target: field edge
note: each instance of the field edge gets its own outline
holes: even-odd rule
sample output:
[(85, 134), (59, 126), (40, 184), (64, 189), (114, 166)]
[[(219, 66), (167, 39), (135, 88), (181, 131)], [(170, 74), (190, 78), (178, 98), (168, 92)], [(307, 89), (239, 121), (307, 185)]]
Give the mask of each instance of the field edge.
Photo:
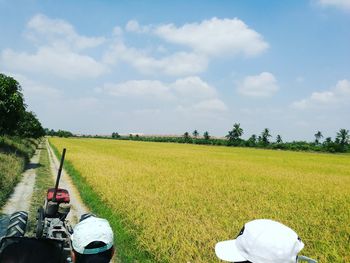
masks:
[[(93, 213), (100, 217), (107, 219), (111, 225), (114, 235), (117, 259), (116, 262), (156, 262), (155, 258), (148, 251), (140, 249), (135, 236), (130, 234), (126, 229), (121, 216), (110, 209), (93, 190), (93, 189), (82, 176), (79, 171), (76, 170), (70, 161), (65, 160), (64, 164), (64, 168), (67, 173), (72, 179), (80, 194), (83, 201), (91, 211)], [(57, 148), (48, 140), (49, 144), (57, 158), (61, 159), (61, 155)]]

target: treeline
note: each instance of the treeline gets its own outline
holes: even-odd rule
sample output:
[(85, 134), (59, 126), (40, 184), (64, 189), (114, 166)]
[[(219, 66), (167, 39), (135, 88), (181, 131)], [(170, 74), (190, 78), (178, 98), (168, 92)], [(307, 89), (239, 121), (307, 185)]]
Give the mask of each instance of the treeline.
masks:
[(25, 104), (20, 84), (13, 78), (0, 73), (0, 136), (8, 135), (9, 136), (18, 136), (24, 138), (37, 138), (41, 137), (45, 135), (44, 129), (34, 113), (26, 110), (27, 105)]
[(14, 187), (19, 180), (21, 174), (32, 155), (33, 155), (38, 144), (37, 138), (41, 137), (45, 135), (44, 129), (34, 113), (26, 110), (27, 107), (25, 103), (20, 84), (13, 78), (0, 73), (0, 208), (4, 203), (13, 190)]
[(198, 131), (194, 130), (192, 133), (186, 132), (180, 137), (168, 137), (148, 136), (134, 135), (122, 136), (115, 132), (112, 133), (112, 139), (144, 141), (161, 142), (183, 143), (226, 146), (250, 147), (270, 149), (274, 149), (298, 151), (308, 151), (329, 152), (333, 153), (340, 152), (350, 152), (350, 137), (349, 130), (341, 129), (337, 133), (334, 140), (330, 137), (325, 138), (322, 142), (323, 135), (319, 130), (315, 134), (315, 140), (312, 142), (300, 141), (284, 142), (281, 135), (277, 135), (275, 139), (273, 139), (269, 129), (265, 128), (259, 135), (253, 134), (246, 140), (242, 139), (243, 131), (239, 123), (235, 123), (232, 128), (224, 138), (212, 138), (207, 131), (200, 135)]
[(52, 129), (50, 130), (47, 128), (44, 129), (45, 135), (49, 136), (66, 137), (74, 137), (73, 133), (69, 132), (71, 131), (60, 130), (56, 131)]

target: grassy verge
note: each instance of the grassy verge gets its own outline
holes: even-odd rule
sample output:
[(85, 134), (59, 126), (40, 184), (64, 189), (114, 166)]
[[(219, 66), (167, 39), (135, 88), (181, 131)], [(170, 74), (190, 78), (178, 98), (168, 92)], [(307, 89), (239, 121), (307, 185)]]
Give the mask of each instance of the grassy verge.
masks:
[(5, 203), (8, 197), (11, 193), (14, 187), (17, 183), (19, 181), (20, 175), (23, 170), (25, 163), (24, 159), (19, 158), (14, 154), (8, 154), (0, 153), (0, 207), (2, 207)]
[(0, 208), (4, 205), (7, 199), (12, 192), (15, 186), (18, 182), (27, 162), (34, 153), (37, 146), (37, 141), (30, 139), (22, 139), (15, 137), (0, 136)]
[(47, 189), (53, 187), (54, 183), (51, 174), (49, 158), (47, 149), (46, 144), (42, 144), (41, 152), (39, 161), (40, 165), (37, 171), (33, 193), (31, 201), (31, 204), (29, 212), (29, 220), (27, 230), (28, 235), (30, 236), (34, 235), (34, 231), (36, 226), (36, 221), (37, 209), (42, 206), (46, 195)]
[(28, 162), (30, 158), (34, 153), (39, 143), (39, 141), (34, 139), (28, 138), (11, 137), (7, 136), (0, 136), (0, 152), (6, 154), (13, 154), (24, 159), (27, 163)]
[[(84, 202), (92, 212), (100, 217), (107, 219), (111, 225), (115, 235), (115, 242), (117, 258), (116, 262), (157, 262), (149, 252), (141, 250), (136, 240), (136, 237), (126, 230), (125, 223), (120, 215), (119, 215), (104, 203), (100, 196), (95, 193), (93, 189), (73, 166), (69, 161), (65, 161), (64, 166), (67, 173), (72, 177), (73, 181), (79, 192)], [(55, 154), (59, 159), (62, 156), (55, 146), (50, 143), (50, 144)]]

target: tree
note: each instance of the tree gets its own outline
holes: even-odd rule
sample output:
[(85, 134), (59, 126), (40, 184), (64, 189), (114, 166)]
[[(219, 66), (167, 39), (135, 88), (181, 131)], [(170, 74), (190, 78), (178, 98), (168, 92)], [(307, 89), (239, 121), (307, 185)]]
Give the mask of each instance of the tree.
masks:
[(18, 127), (16, 131), (16, 135), (18, 135), (22, 137), (33, 138), (39, 138), (45, 135), (45, 131), (34, 113), (25, 111), (23, 114), (21, 119), (18, 125)]
[(113, 132), (112, 134), (112, 138), (120, 138), (120, 136), (118, 132)]
[(197, 130), (194, 130), (192, 134), (195, 138), (197, 138), (199, 134)]
[(227, 133), (226, 138), (228, 138), (228, 140), (232, 142), (234, 141), (238, 141), (238, 139), (242, 136), (243, 132), (243, 130), (240, 126), (240, 123), (236, 123), (233, 125), (233, 129)]
[(209, 140), (210, 138), (209, 132), (207, 131), (205, 131), (203, 135), (203, 136), (205, 140)]
[(341, 128), (337, 134), (336, 139), (338, 140), (340, 145), (344, 146), (349, 144), (350, 137), (349, 132), (349, 130), (342, 129)]
[(268, 144), (270, 143), (269, 141), (269, 137), (272, 137), (268, 128), (265, 128), (262, 133), (261, 135), (261, 139), (264, 144)]
[(257, 137), (254, 133), (247, 141), (247, 146), (253, 147), (256, 146), (257, 141)]
[(323, 136), (321, 132), (322, 131), (318, 131), (316, 132), (318, 133), (314, 134), (315, 138), (315, 143), (317, 146), (320, 142), (320, 139), (324, 137)]
[(327, 137), (324, 142), (324, 144), (327, 144), (332, 143), (332, 138), (331, 137)]
[(342, 147), (339, 147), (339, 144), (338, 144), (334, 142), (333, 142), (331, 137), (327, 137), (323, 143), (322, 145), (323, 149), (327, 151), (328, 152), (332, 152), (343, 151)]
[(188, 132), (185, 132), (183, 136), (185, 139), (189, 139), (189, 137), (190, 137)]
[(0, 74), (0, 134), (7, 134), (11, 135), (15, 134), (18, 128), (20, 120), (22, 119), (25, 111), (25, 107), (23, 96), (21, 92), (21, 88), (19, 84), (16, 80), (11, 77), (7, 76), (3, 74)]
[(262, 137), (259, 135), (257, 139), (258, 142), (261, 143), (262, 143)]
[(248, 139), (250, 140), (254, 143), (258, 142), (257, 141), (257, 136), (255, 134), (251, 135), (252, 136)]
[(278, 136), (277, 134), (276, 141), (278, 144), (283, 143), (282, 137), (279, 135)]
[(73, 137), (73, 134), (69, 131), (62, 130), (58, 130), (56, 133), (56, 136), (61, 137)]

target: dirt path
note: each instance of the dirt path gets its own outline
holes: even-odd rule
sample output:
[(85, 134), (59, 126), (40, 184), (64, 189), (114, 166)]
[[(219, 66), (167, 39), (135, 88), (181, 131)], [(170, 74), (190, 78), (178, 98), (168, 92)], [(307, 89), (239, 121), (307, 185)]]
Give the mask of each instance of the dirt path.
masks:
[(41, 146), (39, 146), (34, 155), (27, 166), (25, 172), (23, 173), (21, 181), (17, 185), (14, 190), (14, 191), (3, 208), (1, 213), (7, 214), (11, 214), (16, 211), (29, 211), (31, 200), (32, 195), (35, 182), (36, 174), (36, 169), (40, 166), (39, 162), (41, 150)]
[[(68, 215), (68, 219), (72, 225), (75, 225), (79, 220), (81, 215), (89, 212), (88, 208), (83, 203), (79, 193), (75, 186), (73, 184), (72, 180), (68, 175), (63, 168), (59, 187), (62, 188), (66, 189), (69, 191), (70, 195), (71, 209)], [(55, 181), (56, 179), (57, 173), (59, 166), (59, 161), (56, 157), (48, 142), (46, 142), (49, 155), (50, 164), (51, 170), (51, 172), (54, 178)], [(67, 156), (69, 153), (69, 151), (67, 151)]]

